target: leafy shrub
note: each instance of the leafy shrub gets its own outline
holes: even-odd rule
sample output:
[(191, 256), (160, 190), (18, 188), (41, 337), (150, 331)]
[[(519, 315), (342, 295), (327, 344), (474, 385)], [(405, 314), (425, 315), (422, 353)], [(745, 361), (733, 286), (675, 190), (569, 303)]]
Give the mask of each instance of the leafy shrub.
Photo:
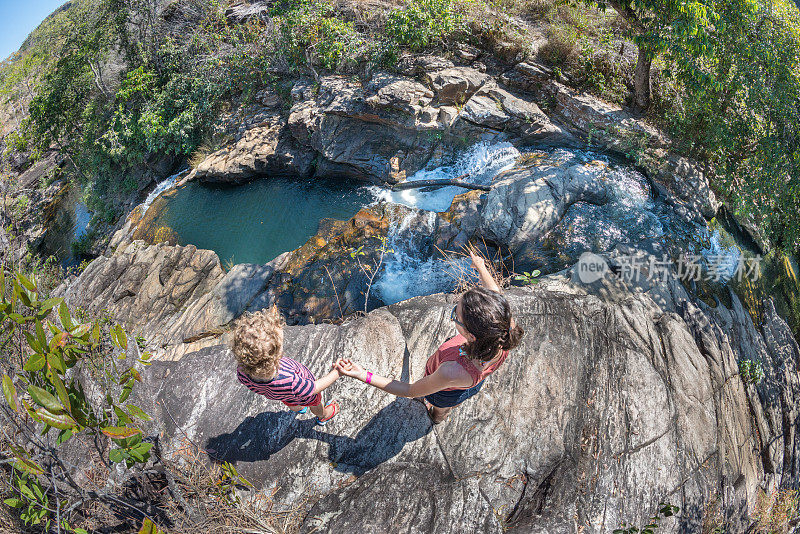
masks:
[(386, 34), (390, 40), (398, 45), (407, 47), (413, 51), (420, 51), (440, 43), (463, 28), (464, 19), (462, 14), (457, 11), (452, 0), (408, 0), (403, 7), (391, 12), (386, 23)]
[[(152, 443), (144, 442), (137, 422), (151, 419), (146, 413), (127, 400), (140, 376), (136, 366), (148, 365), (149, 354), (143, 354), (131, 364), (109, 357), (114, 350), (126, 351), (128, 338), (120, 326), (76, 319), (60, 298), (41, 299), (35, 280), (19, 272), (10, 276), (0, 269), (0, 330), (2, 334), (3, 368), (16, 370), (2, 376), (2, 388), (6, 404), (2, 408), (3, 426), (16, 428), (4, 453), (13, 459), (13, 474), (4, 503), (19, 511), (20, 518), (26, 525), (41, 525), (47, 532), (57, 519), (53, 507), (63, 509), (83, 498), (85, 492), (76, 482), (50, 442), (36, 436), (47, 436), (51, 431), (57, 434), (55, 445), (61, 445), (77, 436), (89, 437), (109, 444), (107, 461), (126, 464), (128, 468), (147, 461)], [(99, 396), (88, 396), (78, 378), (80, 370), (93, 374), (103, 394)], [(68, 514), (59, 515), (59, 528), (72, 532), (81, 532), (70, 527)]]
[(538, 276), (539, 278), (541, 271), (537, 269), (531, 272), (524, 271), (522, 274), (515, 275), (513, 280), (520, 282), (524, 285), (532, 285), (539, 282)]
[(762, 367), (761, 362), (748, 359), (739, 361), (739, 370), (741, 378), (745, 384), (759, 384), (763, 379), (765, 375)]
[(359, 61), (367, 48), (367, 43), (354, 28), (352, 22), (339, 20), (336, 15), (333, 5), (329, 0), (290, 0), (273, 6), (272, 12), (280, 29), (282, 51), (288, 56), (291, 65), (295, 67), (306, 65), (312, 66), (318, 65), (331, 70), (337, 70), (343, 68), (347, 62)]

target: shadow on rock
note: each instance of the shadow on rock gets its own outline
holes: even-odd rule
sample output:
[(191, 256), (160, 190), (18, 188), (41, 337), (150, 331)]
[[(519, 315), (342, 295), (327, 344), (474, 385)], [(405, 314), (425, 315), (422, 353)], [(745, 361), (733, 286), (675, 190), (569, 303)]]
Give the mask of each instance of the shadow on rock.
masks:
[[(240, 462), (252, 462), (268, 460), (270, 456), (278, 452), (291, 442), (298, 434), (298, 426), (303, 421), (297, 421), (294, 413), (289, 411), (280, 412), (264, 412), (252, 417), (247, 417), (233, 432), (219, 435), (209, 439), (206, 444), (206, 450), (212, 460), (219, 462), (226, 461), (233, 464)], [(313, 425), (312, 419), (308, 424)]]
[(407, 444), (416, 441), (431, 432), (433, 426), (426, 415), (423, 404), (406, 398), (397, 398), (390, 404), (379, 411), (358, 433), (354, 438), (326, 433), (316, 430), (313, 437), (330, 444), (329, 459), (337, 465), (338, 471), (360, 475), (399, 454)]
[(265, 461), (291, 443), (295, 438), (314, 439), (329, 444), (328, 458), (335, 464), (338, 471), (360, 475), (399, 454), (407, 443), (414, 442), (431, 432), (433, 426), (426, 415), (422, 404), (406, 398), (398, 398), (378, 412), (353, 438), (326, 432), (329, 428), (333, 430), (345, 420), (348, 414), (344, 412), (329, 423), (330, 427), (321, 427), (315, 424), (315, 418), (299, 419), (291, 412), (266, 412), (247, 418), (232, 432), (210, 438), (206, 444), (206, 450), (212, 459), (219, 462), (226, 461), (230, 463)]

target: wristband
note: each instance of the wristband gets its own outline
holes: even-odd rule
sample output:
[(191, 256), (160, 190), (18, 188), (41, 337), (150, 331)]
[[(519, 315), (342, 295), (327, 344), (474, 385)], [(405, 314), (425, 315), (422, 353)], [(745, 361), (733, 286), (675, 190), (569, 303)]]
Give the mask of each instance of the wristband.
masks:
[(373, 374), (372, 372), (367, 372), (365, 381), (367, 384), (371, 384), (371, 381)]

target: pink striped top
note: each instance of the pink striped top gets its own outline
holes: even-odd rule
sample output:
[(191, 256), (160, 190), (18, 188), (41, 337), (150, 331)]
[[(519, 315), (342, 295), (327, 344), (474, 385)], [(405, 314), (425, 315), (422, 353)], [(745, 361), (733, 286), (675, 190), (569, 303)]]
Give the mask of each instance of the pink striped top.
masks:
[(288, 357), (282, 357), (279, 361), (279, 368), (276, 376), (268, 382), (259, 382), (255, 381), (241, 370), (241, 368), (237, 368), (237, 379), (255, 393), (263, 395), (271, 399), (280, 401), (287, 405), (294, 406), (314, 406), (321, 401), (320, 393), (314, 394), (315, 382), (315, 377), (307, 367)]

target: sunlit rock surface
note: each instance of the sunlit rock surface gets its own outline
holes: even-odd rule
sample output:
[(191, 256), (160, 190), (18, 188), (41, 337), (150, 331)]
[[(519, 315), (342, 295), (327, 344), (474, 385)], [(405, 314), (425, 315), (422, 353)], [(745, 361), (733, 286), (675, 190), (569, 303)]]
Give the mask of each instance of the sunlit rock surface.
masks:
[[(229, 461), (261, 490), (276, 491), (274, 499), (284, 507), (302, 506), (304, 531), (343, 532), (608, 532), (624, 523), (639, 523), (654, 513), (660, 500), (682, 507), (681, 517), (661, 522), (663, 532), (698, 532), (705, 504), (713, 497), (721, 499), (730, 531), (739, 531), (760, 487), (792, 486), (798, 482), (794, 407), (788, 401), (797, 396), (797, 347), (780, 318), (770, 317), (762, 336), (750, 327), (737, 327), (762, 340), (763, 355), (783, 370), (758, 389), (740, 380), (736, 361), (754, 341), (725, 335), (732, 328), (696, 306), (675, 281), (636, 288), (610, 277), (585, 287), (567, 270), (530, 289), (514, 289), (508, 293), (516, 318), (526, 331), (523, 343), (488, 381), (480, 394), (457, 408), (446, 422), (433, 428), (418, 402), (385, 394), (358, 381), (341, 379), (324, 396), (338, 399), (344, 411), (324, 428), (248, 391), (235, 379), (233, 356), (223, 344), (149, 367), (142, 400), (157, 416), (167, 449), (177, 447), (185, 433), (219, 459)], [(341, 326), (311, 325), (286, 328), (286, 352), (322, 375), (337, 357), (353, 357), (374, 372), (404, 380), (421, 378), (427, 357), (455, 332), (448, 316), (454, 297), (434, 294), (383, 308)], [(744, 320), (737, 308), (729, 316)]]

